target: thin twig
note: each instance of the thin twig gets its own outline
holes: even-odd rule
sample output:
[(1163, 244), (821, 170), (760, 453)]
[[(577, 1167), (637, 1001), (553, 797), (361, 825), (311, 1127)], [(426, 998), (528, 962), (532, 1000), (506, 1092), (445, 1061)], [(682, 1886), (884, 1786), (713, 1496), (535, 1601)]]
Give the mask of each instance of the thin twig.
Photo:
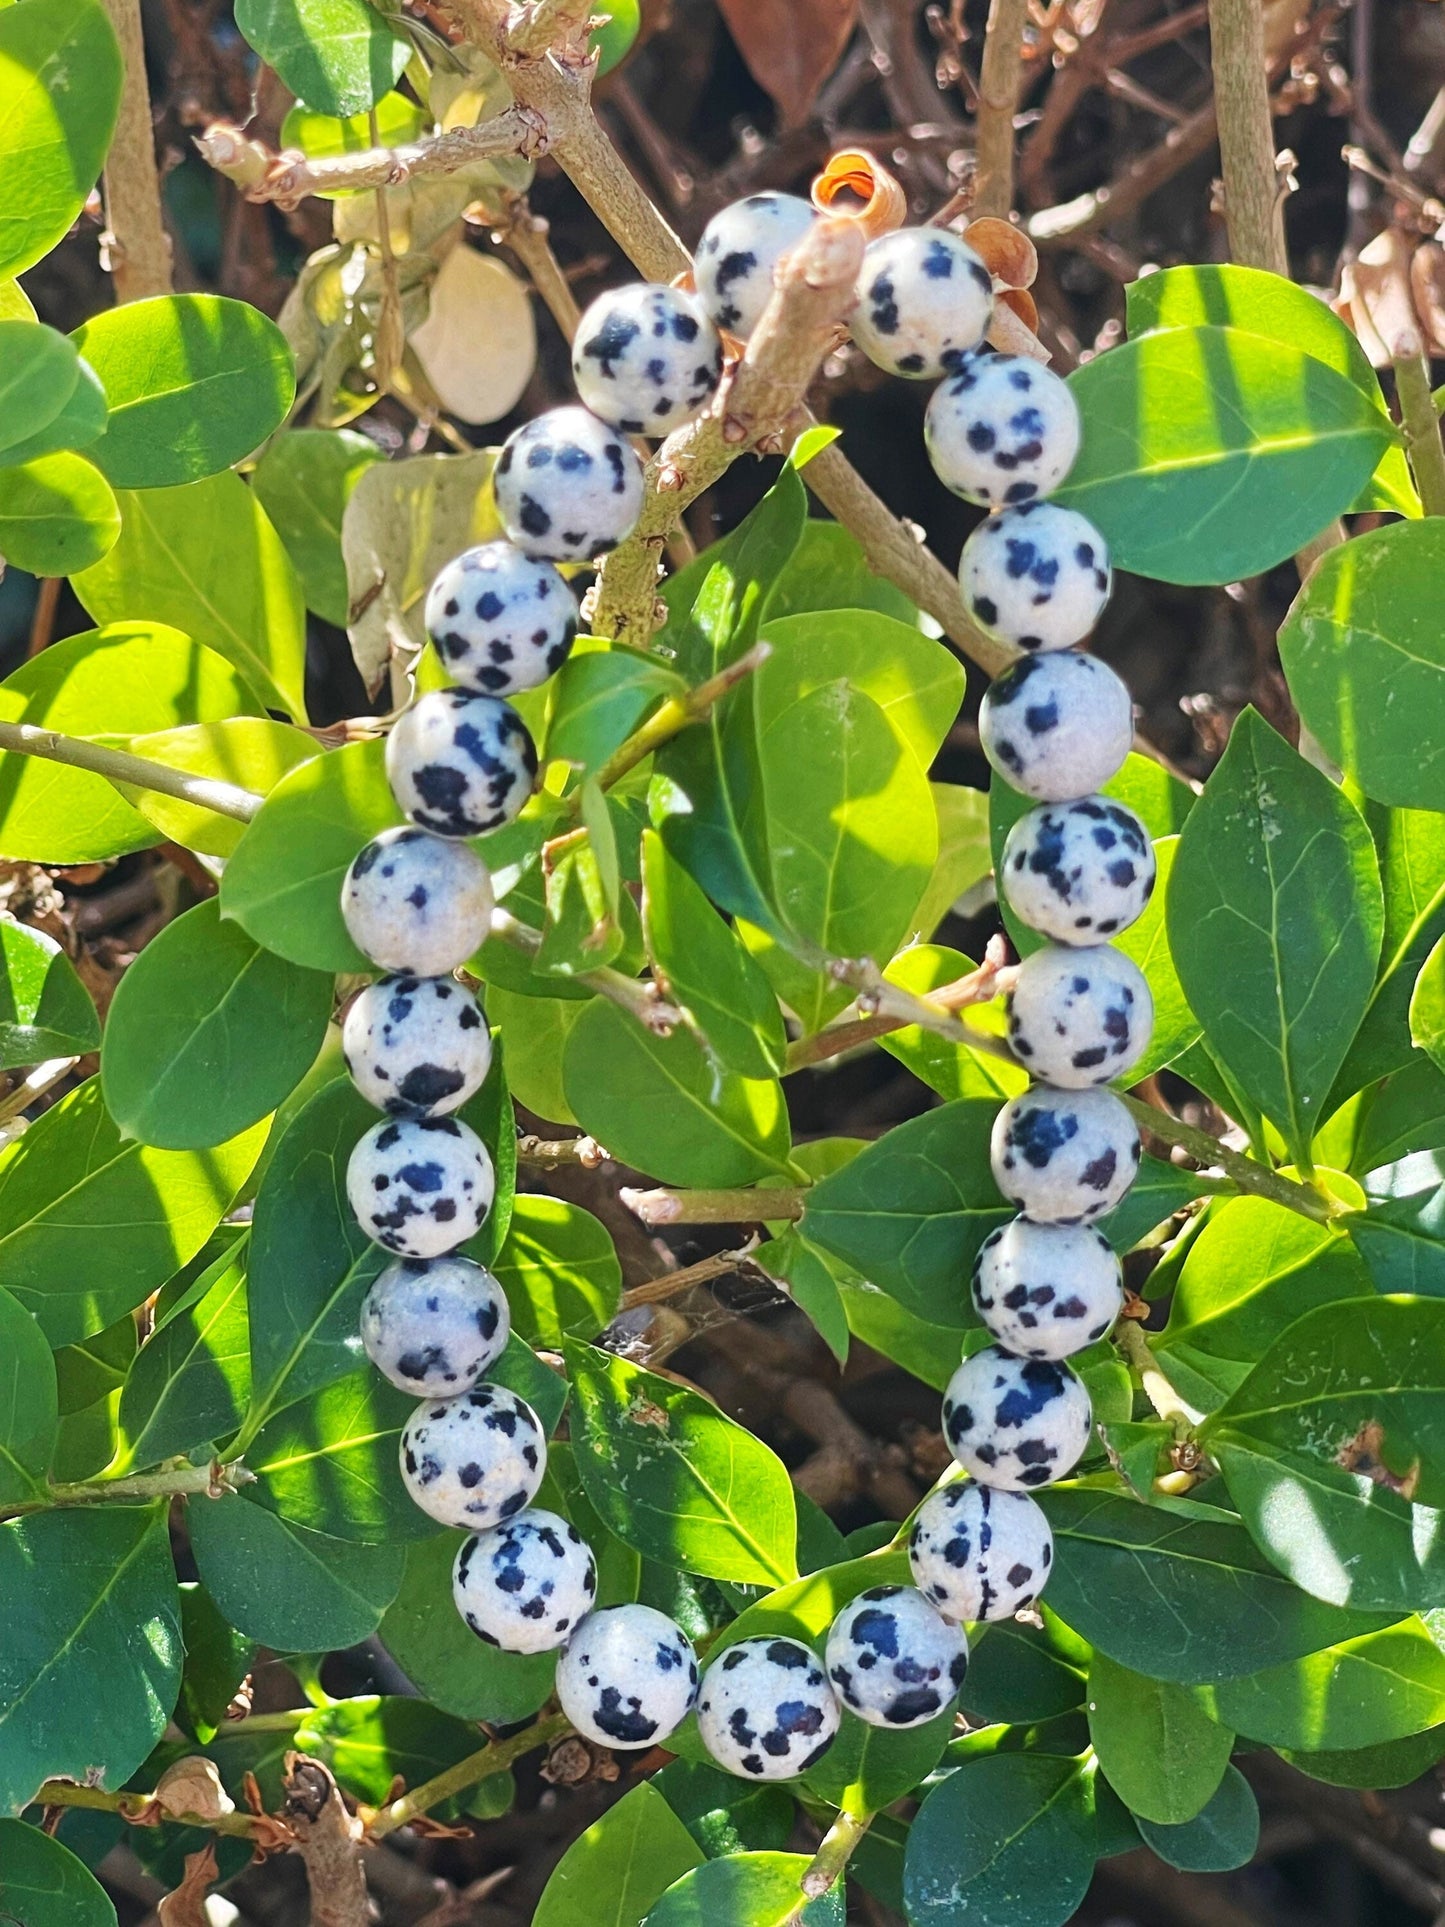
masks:
[(580, 309), (549, 241), (549, 222), (533, 212), (525, 195), (507, 194), (503, 200), (504, 218), (492, 234), (493, 243), (509, 248), (526, 271), (537, 293), (550, 312), (565, 340), (571, 344), (580, 316)]
[(990, 0), (981, 66), (975, 140), (976, 152), (976, 189), (972, 212), (975, 218), (992, 217), (1007, 219), (1012, 206), (1016, 115), (1022, 74), (1022, 38), (1029, 16), (1029, 0)]
[(18, 1115), (43, 1096), (66, 1076), (79, 1060), (75, 1055), (47, 1060), (31, 1069), (18, 1084), (0, 1099), (0, 1123)]
[[(156, 1810), (155, 1794), (131, 1791), (113, 1792), (64, 1780), (45, 1780), (35, 1794), (31, 1805), (42, 1808), (73, 1808), (117, 1814), (138, 1822)], [(261, 1833), (258, 1817), (236, 1811), (208, 1816), (166, 1810), (163, 1817), (171, 1822), (238, 1838), (251, 1838)]]
[(1119, 1320), (1113, 1335), (1115, 1345), (1138, 1378), (1140, 1384), (1159, 1418), (1171, 1425), (1177, 1441), (1187, 1440), (1203, 1416), (1183, 1400), (1159, 1364), (1142, 1328), (1136, 1319), (1125, 1317)]
[(637, 1306), (662, 1302), (696, 1286), (737, 1271), (748, 1264), (755, 1242), (738, 1250), (712, 1255), (686, 1267), (636, 1285), (623, 1292), (620, 1309), (626, 1311)]
[(584, 1135), (568, 1139), (544, 1140), (532, 1135), (523, 1135), (517, 1142), (518, 1162), (554, 1168), (562, 1164), (575, 1164), (584, 1169), (595, 1169), (608, 1160), (609, 1154), (593, 1137)]
[(0, 1507), (0, 1517), (13, 1517), (53, 1508), (187, 1495), (221, 1498), (254, 1481), (255, 1475), (238, 1460), (227, 1463), (216, 1461), (198, 1466), (187, 1464), (159, 1471), (108, 1480), (103, 1479), (51, 1485), (43, 1497)]
[(768, 660), (773, 652), (770, 644), (761, 641), (712, 677), (679, 696), (666, 699), (652, 716), (626, 739), (597, 772), (596, 782), (605, 791), (658, 749), (689, 726), (705, 719), (720, 700)]
[[(918, 1022), (918, 1011), (910, 1005), (908, 1013), (872, 1014), (838, 1023), (796, 1041), (788, 1047), (784, 1075), (826, 1060)], [(928, 993), (926, 1001), (930, 1009), (945, 1017), (972, 1006), (991, 1002), (1008, 987), (1003, 945), (999, 941), (977, 969)], [(953, 1039), (972, 1047), (975, 1035), (971, 1030), (966, 1037)]]
[[(618, 1006), (648, 1029), (664, 1035), (682, 1023), (682, 1012), (663, 997), (654, 983), (630, 977), (609, 965), (577, 974), (570, 981), (586, 985)], [(499, 907), (493, 913), (489, 934), (528, 955), (536, 955), (543, 941), (542, 934)]]
[(662, 1187), (643, 1190), (624, 1186), (619, 1193), (622, 1203), (650, 1229), (677, 1224), (739, 1224), (778, 1220), (798, 1221), (803, 1215), (806, 1191), (803, 1187), (771, 1187), (755, 1189), (678, 1190)]
[(1421, 340), (1416, 336), (1398, 341), (1394, 346), (1393, 363), (1406, 453), (1426, 515), (1445, 515), (1445, 447), (1430, 388), (1430, 371)]
[(827, 1893), (842, 1875), (852, 1854), (867, 1832), (873, 1817), (840, 1811), (822, 1841), (813, 1859), (804, 1873), (800, 1884), (804, 1895), (808, 1900), (816, 1899)]
[(55, 761), (100, 775), (110, 780), (167, 795), (242, 822), (249, 822), (259, 809), (264, 798), (230, 783), (189, 774), (132, 754), (28, 724), (0, 723), (0, 750)]
[(125, 76), (116, 131), (106, 162), (104, 187), (107, 227), (104, 249), (119, 303), (168, 294), (172, 286), (172, 249), (163, 223), (159, 173), (156, 162), (154, 129), (146, 73), (144, 40), (140, 0), (104, 0), (121, 49)]
[(1223, 1145), (1219, 1140), (1142, 1100), (1121, 1093), (1122, 1100), (1141, 1129), (1170, 1144), (1178, 1146), (1204, 1166), (1219, 1169), (1237, 1188), (1270, 1199), (1320, 1224), (1329, 1224), (1345, 1214), (1347, 1207)]
[(550, 1746), (571, 1730), (567, 1717), (559, 1713), (541, 1718), (522, 1731), (502, 1740), (494, 1741), (369, 1816), (366, 1832), (368, 1840), (380, 1840), (428, 1811), (432, 1807), (463, 1792), (511, 1766), (513, 1762), (539, 1747)]
[(1288, 263), (1270, 103), (1263, 16), (1259, 0), (1210, 0), (1210, 43), (1227, 223), (1232, 257), (1236, 262), (1288, 277)]

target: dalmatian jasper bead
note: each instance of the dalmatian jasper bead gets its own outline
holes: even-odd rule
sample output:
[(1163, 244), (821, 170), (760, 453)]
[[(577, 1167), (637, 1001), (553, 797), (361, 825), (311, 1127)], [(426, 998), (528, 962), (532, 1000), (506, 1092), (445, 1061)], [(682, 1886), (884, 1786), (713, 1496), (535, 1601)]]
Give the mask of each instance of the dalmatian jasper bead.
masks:
[(418, 1397), (448, 1398), (469, 1390), (503, 1353), (510, 1333), (509, 1307), (501, 1285), (487, 1270), (457, 1252), (428, 1262), (409, 1258), (394, 1260), (374, 1281), (361, 1308), (360, 1335), (368, 1358), (391, 1384)]
[(1081, 439), (1078, 406), (1066, 384), (1042, 364), (1028, 357), (991, 355), (972, 358), (933, 393), (925, 417), (925, 443), (935, 471), (946, 488), (983, 507), (1011, 507), (1051, 493), (1061, 484), (1075, 460)]
[(544, 1476), (547, 1456), (544, 1430), (532, 1408), (504, 1387), (485, 1382), (456, 1397), (420, 1404), (400, 1434), (400, 1461), (403, 1481), (411, 1498), (422, 1511), (444, 1525), (487, 1531), (513, 1517), (529, 1504)]
[(1147, 1049), (1153, 1026), (1153, 1001), (1146, 979), (1132, 960), (1108, 944), (1082, 948), (1049, 945), (1029, 956), (1019, 967), (1008, 1001), (1010, 1045), (1027, 1069), (1046, 1083), (1072, 1090), (1109, 1082), (1127, 1073)]
[(827, 1640), (825, 1658), (828, 1677), (846, 1707), (867, 1724), (904, 1729), (932, 1720), (949, 1704), (963, 1682), (968, 1662), (968, 1643), (959, 1627), (944, 1619), (924, 1595), (910, 1586), (885, 1585), (868, 1589), (858, 1596), (835, 1618)]
[(991, 1233), (979, 1251), (972, 1275), (972, 1302), (991, 1338), (1009, 1351), (1023, 1357), (1057, 1360), (1071, 1355), (1106, 1335), (1123, 1305), (1120, 1262), (1105, 1238), (1093, 1228), (1037, 1223), (1021, 1216)]
[(722, 351), (717, 332), (695, 297), (663, 285), (636, 284), (601, 295), (582, 315), (575, 338), (572, 366), (578, 393), (585, 406), (604, 421), (630, 434), (665, 435), (697, 412), (717, 388), (721, 376)]
[(1033, 1603), (1046, 1581), (1053, 1559), (1053, 1536), (1046, 1515), (1027, 1494), (961, 1480), (930, 1494), (916, 1515), (909, 1542), (910, 1567), (917, 1586), (944, 1617), (957, 1621), (996, 1621), (1010, 1618)]
[(367, 1236), (386, 1249), (406, 1257), (433, 1258), (454, 1250), (476, 1234), (490, 1210), (496, 1184), (491, 1157), (477, 1134), (457, 1118), (443, 1117), (419, 1120), (403, 1119), (380, 1123), (358, 1140), (347, 1166), (347, 1191), (351, 1207)]
[(573, 1526), (553, 1512), (535, 1508), (524, 1511), (488, 1532), (469, 1537), (460, 1548), (453, 1569), (453, 1596), (459, 1614), (474, 1633), (485, 1642), (508, 1652), (536, 1654), (558, 1648), (593, 1606), (598, 1585), (594, 1555)]
[(385, 758), (388, 779), (397, 802), (416, 825), (437, 835), (459, 838), (484, 834), (514, 820), (532, 793), (537, 771), (537, 750), (528, 729), (511, 705), (495, 697), (448, 687), (425, 694), (400, 716), (387, 739)]
[(681, 1628), (668, 1616), (648, 1606), (633, 1603), (590, 1612), (560, 1657), (555, 1686), (562, 1711), (584, 1738), (615, 1749), (641, 1748), (667, 1739), (692, 1709), (698, 1689), (698, 1667), (693, 1647)]
[(972, 248), (950, 231), (931, 228), (906, 228), (884, 235), (866, 248), (860, 279), (860, 298), (849, 323), (854, 340), (872, 362), (887, 373), (918, 379), (934, 379), (961, 366), (984, 339), (993, 310), (992, 280), (988, 268)]
[(494, 472), (495, 499), (507, 538), (525, 556), (550, 562), (589, 561), (614, 548), (632, 532), (642, 508), (644, 484), (641, 463), (626, 439), (582, 407), (570, 406), (547, 411), (516, 430), (504, 444)]
[(801, 240), (817, 219), (811, 204), (796, 196), (772, 191), (754, 194), (718, 212), (704, 229), (693, 262), (698, 297), (715, 326), (745, 340), (752, 334), (774, 291), (774, 273), (779, 263)]
[(1032, 501), (988, 517), (968, 536), (958, 567), (962, 591), (972, 616), (987, 633), (1031, 652), (1066, 649), (1083, 640), (1095, 626), (1111, 593), (1112, 573), (1105, 539), (1081, 513), (1050, 502)]
[(344, 878), (341, 907), (347, 930), (361, 952), (380, 968), (426, 976), (444, 976), (465, 962), (487, 938), (494, 904), (490, 875), (482, 860), (463, 843), (442, 840), (414, 827), (398, 827), (383, 831), (357, 854)]
[(1097, 793), (1069, 802), (1043, 804), (1027, 812), (1011, 829), (1004, 845), (1000, 882), (1012, 910), (1022, 923), (1065, 945), (1090, 946), (1131, 926), (1140, 917), (1152, 894), (1156, 872), (1155, 856), (1147, 831), (1133, 811)]
[(425, 1117), (455, 1111), (479, 1089), (487, 1077), (492, 1055), (490, 1032), (476, 997), (451, 977), (420, 977), (398, 972), (364, 987), (348, 1009), (342, 1031), (343, 1055), (353, 1082), (368, 1102), (394, 1116)]
[(943, 1401), (943, 1429), (955, 1460), (981, 1484), (1013, 1491), (1042, 1487), (1064, 1477), (1081, 1458), (1090, 1437), (1092, 1412), (1087, 1387), (1068, 1366), (1054, 1361), (1021, 1359), (997, 1346), (989, 1346), (965, 1360), (950, 1380)]
[(1026, 1216), (1043, 1224), (1083, 1224), (1098, 1218), (1119, 1203), (1135, 1177), (1141, 1153), (1139, 1135), (1130, 1114), (1118, 1096), (1105, 1089), (1064, 1091), (1040, 1084), (1007, 1103), (996, 1117), (991, 1138), (991, 1163), (994, 1179), (1004, 1196)]
[(424, 626), (446, 668), (464, 689), (492, 696), (507, 696), (539, 686), (565, 663), (577, 632), (577, 603), (565, 580), (550, 563), (532, 558), (508, 542), (495, 541), (468, 549), (438, 572), (424, 606)]
[(985, 693), (979, 715), (980, 739), (989, 762), (1012, 787), (1035, 799), (1059, 802), (1091, 793), (1118, 772), (1130, 752), (1133, 730), (1132, 702), (1127, 687), (1115, 672), (1097, 658), (1068, 651), (1023, 658), (997, 677)]
[(814, 1652), (797, 1640), (781, 1637), (757, 1637), (735, 1643), (708, 1667), (698, 1704), (698, 1732), (711, 1757), (728, 1772), (753, 1780), (786, 1780), (799, 1776), (815, 1764), (833, 1742), (841, 1722), (840, 1704)]

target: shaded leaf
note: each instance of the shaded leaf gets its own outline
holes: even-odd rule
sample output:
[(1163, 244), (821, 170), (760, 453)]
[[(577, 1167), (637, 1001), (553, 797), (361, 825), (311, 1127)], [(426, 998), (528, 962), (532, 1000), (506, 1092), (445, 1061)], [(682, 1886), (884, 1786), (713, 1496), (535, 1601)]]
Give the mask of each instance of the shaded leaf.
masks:
[(59, 943), (41, 931), (9, 921), (0, 924), (0, 1068), (31, 1066), (51, 1057), (77, 1055), (96, 1049), (100, 1041), (100, 1027), (94, 1005)]
[(688, 1830), (654, 1785), (642, 1781), (572, 1842), (549, 1877), (534, 1916), (535, 1927), (634, 1927), (669, 1887), (704, 1859)]
[(354, 1645), (374, 1633), (402, 1583), (406, 1549), (395, 1544), (353, 1544), (305, 1529), (239, 1496), (218, 1501), (192, 1500), (188, 1508), (189, 1533), (200, 1576), (228, 1622), (249, 1637), (279, 1652), (326, 1651)]
[(0, 275), (12, 277), (35, 264), (67, 234), (96, 183), (115, 127), (123, 80), (122, 58), (114, 32), (98, 0), (26, 0), (26, 6), (6, 9), (0, 17), (0, 169)]

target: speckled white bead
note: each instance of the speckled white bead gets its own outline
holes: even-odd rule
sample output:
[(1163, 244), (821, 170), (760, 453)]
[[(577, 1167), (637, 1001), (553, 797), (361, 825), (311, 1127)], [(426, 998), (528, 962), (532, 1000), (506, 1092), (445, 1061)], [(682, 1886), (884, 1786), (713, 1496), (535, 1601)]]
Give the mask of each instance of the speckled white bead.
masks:
[(1129, 754), (1133, 732), (1132, 702), (1126, 684), (1098, 658), (1065, 651), (1024, 658), (999, 675), (985, 692), (979, 715), (980, 740), (989, 762), (1014, 789), (1039, 800), (1062, 801), (1091, 793), (1117, 773)]
[(635, 284), (599, 296), (582, 315), (575, 338), (571, 363), (580, 400), (599, 418), (628, 433), (663, 436), (698, 412), (718, 386), (722, 364), (721, 342), (697, 298), (663, 285)]
[(958, 564), (958, 581), (971, 617), (988, 634), (1027, 650), (1068, 649), (1083, 641), (1104, 611), (1114, 579), (1107, 543), (1091, 521), (1074, 509), (1060, 508), (1057, 502), (1024, 502), (1021, 506), (985, 517), (965, 543)]
[(748, 1780), (795, 1779), (816, 1763), (832, 1743), (841, 1722), (840, 1704), (814, 1652), (797, 1640), (781, 1637), (757, 1637), (734, 1643), (708, 1665), (698, 1702), (698, 1732), (711, 1757), (724, 1769)]
[(509, 541), (527, 557), (554, 562), (589, 561), (614, 548), (632, 532), (641, 511), (644, 490), (642, 464), (626, 439), (583, 407), (569, 406), (546, 411), (515, 430), (504, 444), (494, 472), (494, 489), (498, 512)]
[(597, 1744), (620, 1750), (639, 1748), (663, 1742), (683, 1722), (697, 1697), (698, 1669), (694, 1648), (680, 1627), (666, 1615), (648, 1606), (632, 1603), (590, 1612), (570, 1641), (557, 1665), (556, 1688), (561, 1710), (580, 1733)]
[(954, 233), (936, 228), (903, 228), (880, 237), (866, 248), (859, 283), (860, 299), (849, 321), (853, 338), (868, 358), (887, 373), (918, 379), (933, 379), (960, 367), (985, 338), (994, 305), (990, 272), (976, 252)]
[(1045, 803), (1029, 811), (1015, 823), (1006, 840), (999, 877), (1000, 887), (1018, 920), (1060, 943), (1078, 946), (1094, 944), (1131, 926), (1146, 908), (1155, 883), (1156, 861), (1148, 833), (1134, 811), (1099, 794), (1069, 802)]
[(917, 1586), (945, 1617), (958, 1621), (996, 1621), (1008, 1619), (1032, 1604), (1043, 1588), (1053, 1561), (1053, 1536), (1046, 1515), (1027, 1494), (959, 1480), (930, 1494), (917, 1512), (909, 1541), (910, 1566)]
[(1045, 1224), (1083, 1224), (1100, 1217), (1120, 1202), (1133, 1180), (1140, 1160), (1140, 1140), (1134, 1122), (1120, 1098), (1107, 1089), (1067, 1091), (1039, 1084), (1007, 1103), (998, 1114), (991, 1135), (991, 1162), (994, 1179), (1003, 1195), (1030, 1219)]
[(360, 1334), (368, 1358), (392, 1385), (415, 1396), (445, 1399), (469, 1390), (502, 1354), (510, 1333), (509, 1307), (501, 1285), (487, 1270), (459, 1253), (427, 1261), (405, 1258), (395, 1260), (375, 1279), (361, 1307)]
[(514, 820), (532, 793), (537, 771), (537, 750), (518, 712), (502, 699), (448, 687), (421, 696), (398, 719), (387, 740), (385, 758), (388, 780), (399, 805), (419, 827), (438, 835), (457, 839), (484, 834)]
[(988, 1346), (964, 1361), (950, 1380), (943, 1401), (943, 1429), (954, 1458), (978, 1483), (1013, 1491), (1042, 1487), (1064, 1477), (1080, 1459), (1089, 1441), (1092, 1415), (1090, 1398), (1082, 1380), (1064, 1363), (1018, 1358), (997, 1346)]
[(1123, 1296), (1120, 1262), (1105, 1238), (1093, 1227), (1041, 1224), (1020, 1216), (989, 1234), (975, 1261), (971, 1286), (973, 1306), (994, 1341), (1019, 1356), (1058, 1360), (1069, 1356), (1102, 1338), (1118, 1316)]
[(694, 256), (694, 273), (698, 297), (715, 325), (744, 340), (750, 336), (773, 293), (775, 268), (812, 227), (817, 215), (809, 202), (789, 194), (770, 191), (753, 194), (719, 211), (705, 227)]
[(347, 1168), (347, 1191), (351, 1207), (367, 1236), (390, 1251), (406, 1257), (433, 1258), (453, 1250), (476, 1234), (489, 1212), (496, 1186), (492, 1161), (485, 1145), (469, 1127), (452, 1116), (420, 1120), (402, 1119), (382, 1122), (363, 1135), (352, 1151)]
[(473, 1632), (486, 1643), (508, 1652), (534, 1654), (559, 1648), (594, 1605), (598, 1570), (592, 1553), (572, 1524), (550, 1511), (531, 1507), (489, 1531), (469, 1537), (459, 1549), (453, 1570), (453, 1596), (458, 1612)]
[(1008, 1000), (1010, 1045), (1028, 1070), (1040, 1080), (1059, 1087), (1080, 1089), (1122, 1078), (1143, 1055), (1152, 1034), (1153, 1002), (1147, 982), (1135, 962), (1111, 946), (1070, 947), (1049, 945), (1027, 957), (1018, 969)]
[(410, 1497), (424, 1513), (445, 1525), (487, 1531), (522, 1511), (534, 1495), (544, 1476), (547, 1458), (545, 1433), (533, 1409), (505, 1387), (483, 1382), (459, 1397), (421, 1403), (400, 1433), (400, 1472)]
[(565, 663), (577, 632), (578, 604), (563, 576), (547, 562), (532, 558), (508, 542), (494, 541), (468, 549), (445, 566), (434, 579), (424, 607), (424, 625), (444, 665), (460, 686), (490, 696), (507, 696), (539, 686)]
[(342, 1029), (343, 1057), (354, 1084), (368, 1102), (394, 1116), (434, 1116), (457, 1110), (480, 1088), (487, 1076), (493, 1054), (489, 1030), (476, 997), (454, 978), (391, 974), (365, 987), (350, 1004)]
[(925, 442), (932, 465), (945, 486), (965, 499), (986, 507), (1014, 506), (1049, 494), (1061, 484), (1072, 466), (1081, 441), (1078, 405), (1064, 381), (1036, 360), (1022, 356), (982, 355), (971, 358), (933, 393), (925, 418)]
[(416, 828), (405, 826), (382, 831), (356, 855), (343, 880), (341, 907), (347, 930), (361, 952), (380, 968), (426, 976), (445, 976), (472, 956), (488, 935), (494, 904), (489, 870), (474, 851), (462, 843), (440, 839)]
[(956, 1695), (968, 1667), (968, 1643), (958, 1625), (945, 1620), (923, 1594), (910, 1586), (886, 1585), (867, 1589), (844, 1607), (833, 1622), (825, 1648), (827, 1676), (845, 1706), (868, 1725), (906, 1729), (936, 1718)]

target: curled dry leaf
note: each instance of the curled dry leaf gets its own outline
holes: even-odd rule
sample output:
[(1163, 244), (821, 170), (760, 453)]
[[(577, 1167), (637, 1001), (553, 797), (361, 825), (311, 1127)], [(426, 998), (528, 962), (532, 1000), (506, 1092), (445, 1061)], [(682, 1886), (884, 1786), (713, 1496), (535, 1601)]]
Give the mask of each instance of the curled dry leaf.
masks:
[(962, 239), (980, 256), (994, 277), (1005, 289), (1022, 290), (1031, 287), (1037, 275), (1038, 253), (1034, 243), (1020, 227), (1004, 219), (985, 217), (969, 223), (962, 231)]
[(154, 1803), (171, 1816), (187, 1815), (211, 1822), (234, 1812), (235, 1804), (226, 1792), (214, 1762), (202, 1756), (191, 1756), (175, 1762), (161, 1776), (154, 1791)]
[(464, 422), (477, 426), (502, 419), (518, 404), (534, 369), (537, 351), (534, 314), (525, 285), (498, 260), (460, 244), (448, 254), (432, 284), (428, 318), (411, 332), (411, 345), (441, 406)]
[(861, 150), (844, 150), (832, 155), (812, 186), (811, 197), (819, 212), (856, 219), (871, 240), (902, 226), (907, 218), (907, 198), (899, 182), (873, 155)]
[(161, 1927), (209, 1927), (205, 1903), (206, 1891), (219, 1875), (213, 1843), (208, 1842), (199, 1852), (185, 1856), (183, 1878), (179, 1887), (159, 1901), (156, 1914)]
[(775, 0), (719, 0), (720, 8), (733, 39), (755, 79), (778, 105), (784, 126), (795, 126), (805, 118), (820, 88), (838, 62), (856, 23), (857, 0), (792, 0), (784, 20)]
[(1390, 365), (1398, 343), (1424, 333), (1416, 309), (1411, 270), (1412, 240), (1397, 229), (1387, 229), (1366, 245), (1354, 262), (1344, 267), (1340, 297), (1334, 307), (1355, 331), (1373, 366), (1378, 368)]

